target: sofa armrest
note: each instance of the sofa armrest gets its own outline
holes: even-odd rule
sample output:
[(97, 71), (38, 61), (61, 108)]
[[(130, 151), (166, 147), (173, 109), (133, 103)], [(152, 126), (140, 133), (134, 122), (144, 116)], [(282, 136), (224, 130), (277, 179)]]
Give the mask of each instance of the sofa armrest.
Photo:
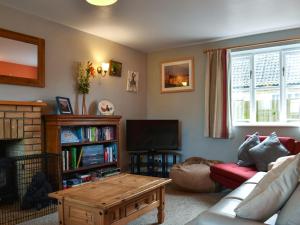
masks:
[(214, 213), (212, 212), (207, 211), (205, 212), (204, 212), (199, 215), (191, 221), (184, 225), (265, 225), (265, 223), (263, 223), (255, 221), (243, 219), (235, 217), (232, 217), (221, 214)]

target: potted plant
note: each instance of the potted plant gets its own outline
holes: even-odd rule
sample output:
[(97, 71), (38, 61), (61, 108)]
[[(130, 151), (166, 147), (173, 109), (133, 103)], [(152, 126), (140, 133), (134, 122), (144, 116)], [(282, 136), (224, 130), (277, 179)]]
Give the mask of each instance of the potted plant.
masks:
[(78, 88), (79, 93), (82, 94), (82, 114), (85, 115), (87, 114), (86, 99), (86, 94), (88, 94), (90, 89), (90, 79), (95, 77), (95, 69), (93, 66), (92, 62), (88, 61), (85, 67), (84, 65), (83, 67), (82, 63), (79, 63), (78, 76), (77, 78)]

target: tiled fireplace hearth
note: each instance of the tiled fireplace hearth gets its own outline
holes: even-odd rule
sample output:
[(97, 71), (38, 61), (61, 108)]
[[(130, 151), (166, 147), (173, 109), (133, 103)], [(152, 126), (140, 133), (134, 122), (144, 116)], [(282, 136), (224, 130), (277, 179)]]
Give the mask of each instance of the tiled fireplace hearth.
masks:
[(45, 103), (37, 102), (13, 101), (0, 101), (0, 147), (3, 149), (4, 146), (6, 152), (5, 155), (8, 156), (13, 156), (28, 155), (37, 154), (41, 153), (42, 148), (41, 131), (41, 113), (42, 107), (47, 105)]

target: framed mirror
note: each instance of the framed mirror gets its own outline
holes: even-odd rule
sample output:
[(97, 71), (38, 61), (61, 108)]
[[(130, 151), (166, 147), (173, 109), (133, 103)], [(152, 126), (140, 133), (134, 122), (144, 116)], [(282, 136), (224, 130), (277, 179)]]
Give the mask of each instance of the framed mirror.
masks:
[(35, 37), (19, 33), (3, 29), (0, 28), (0, 83), (29, 86), (40, 87), (42, 88), (45, 87), (45, 40), (40, 38)]

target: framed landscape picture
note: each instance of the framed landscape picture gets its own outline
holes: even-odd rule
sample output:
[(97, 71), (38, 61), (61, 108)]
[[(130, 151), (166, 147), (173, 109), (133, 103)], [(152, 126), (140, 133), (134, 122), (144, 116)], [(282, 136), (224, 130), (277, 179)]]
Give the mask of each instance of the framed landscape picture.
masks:
[(176, 92), (193, 91), (194, 89), (194, 61), (193, 57), (187, 57), (189, 58), (185, 58), (161, 63), (161, 93)]

